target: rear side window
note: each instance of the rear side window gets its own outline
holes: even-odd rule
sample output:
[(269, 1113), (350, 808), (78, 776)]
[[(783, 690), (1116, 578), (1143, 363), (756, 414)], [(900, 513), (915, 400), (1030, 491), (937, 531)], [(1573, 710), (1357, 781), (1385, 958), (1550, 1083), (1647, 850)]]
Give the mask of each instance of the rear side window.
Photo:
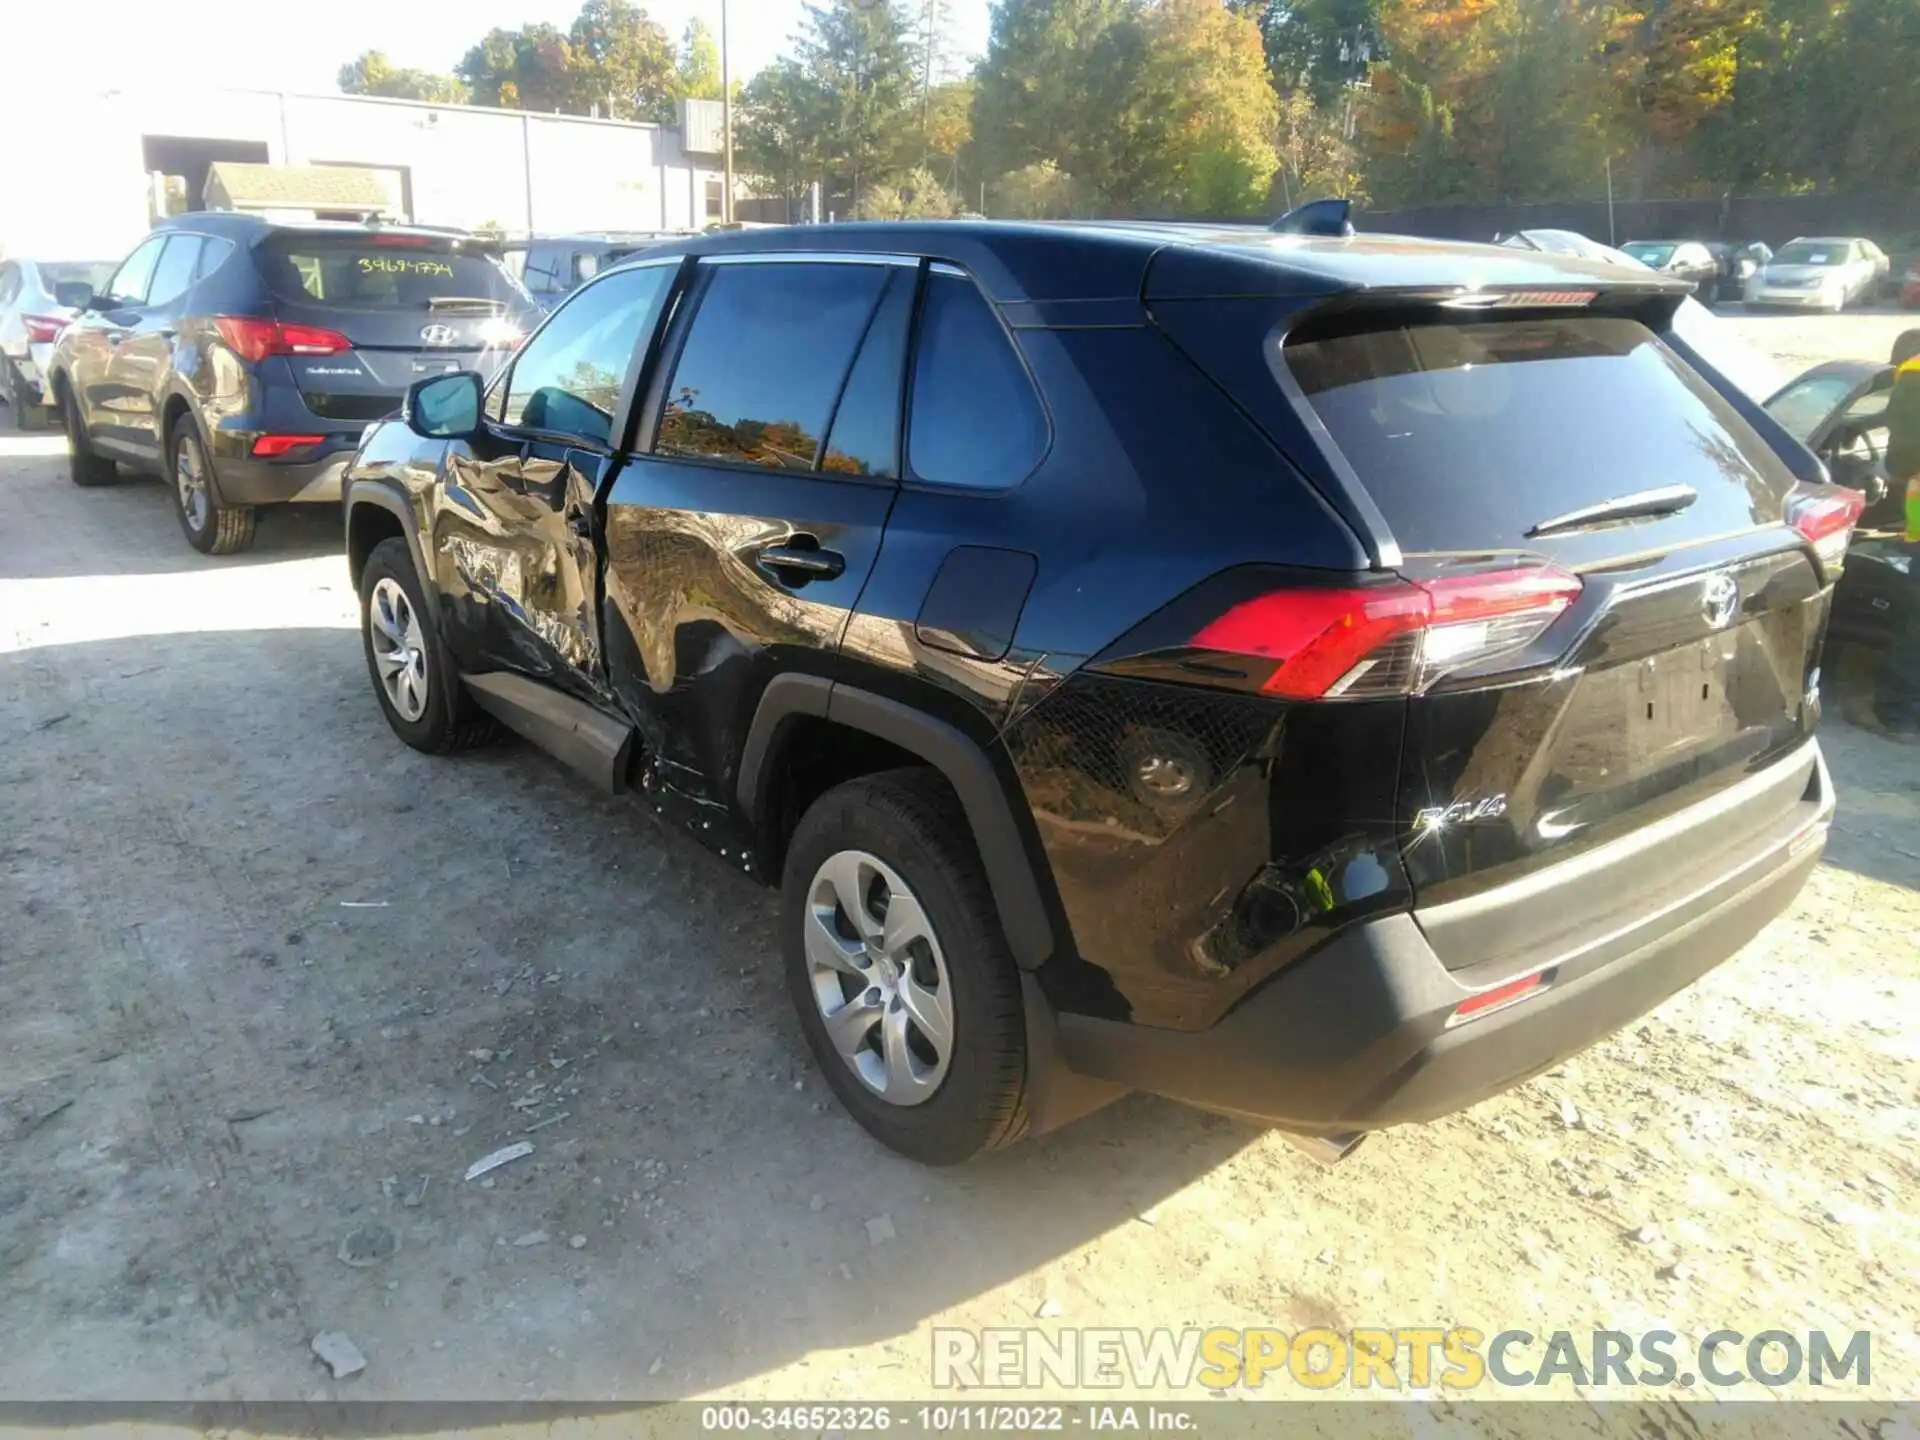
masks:
[(1708, 384), (1636, 320), (1580, 315), (1394, 326), (1304, 336), (1285, 345), (1284, 362), (1404, 548), (1414, 551), (1529, 545), (1527, 531), (1542, 521), (1654, 487), (1685, 483), (1699, 492), (1696, 503), (1681, 513), (1687, 533), (1716, 533), (1779, 519), (1780, 498), (1792, 482), (1782, 462)]
[(937, 270), (928, 276), (915, 360), (908, 437), (909, 467), (915, 480), (949, 486), (997, 489), (1017, 484), (1035, 467), (1047, 447), (1047, 423), (1031, 381), (994, 309), (969, 278)]
[(657, 454), (812, 471), (835, 403), (892, 267), (877, 264), (770, 263), (712, 266), (668, 389), (655, 447)]
[(148, 304), (165, 305), (180, 297), (192, 283), (202, 246), (202, 238), (196, 235), (175, 235), (169, 240), (154, 272), (148, 290)]
[(650, 336), (677, 269), (671, 264), (618, 273), (577, 291), (526, 345), (514, 363), (506, 388), (504, 422), (510, 425), (576, 437), (604, 445), (610, 443), (611, 422), (633, 352), (643, 335)]
[(513, 304), (518, 298), (513, 280), (487, 258), (454, 249), (449, 243), (398, 235), (388, 239), (292, 233), (270, 237), (256, 248), (254, 261), (277, 300), (299, 304), (320, 304), (352, 309), (425, 313), (439, 304), (464, 300)]

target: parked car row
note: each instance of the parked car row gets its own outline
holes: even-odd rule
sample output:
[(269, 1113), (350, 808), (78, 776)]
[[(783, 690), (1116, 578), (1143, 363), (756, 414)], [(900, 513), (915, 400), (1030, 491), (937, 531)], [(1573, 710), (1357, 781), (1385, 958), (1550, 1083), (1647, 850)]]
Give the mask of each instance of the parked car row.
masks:
[(1615, 1029), (1728, 956), (1790, 901), (1823, 849), (1834, 794), (1813, 733), (1826, 614), (1862, 496), (1827, 483), (1815, 457), (1714, 362), (1686, 284), (1636, 265), (1411, 240), (1172, 227), (946, 223), (721, 235), (663, 245), (587, 279), (493, 372), (427, 376), (362, 442), (345, 475), (347, 549), (372, 694), (398, 739), (427, 753), (461, 750), (511, 728), (783, 892), (781, 958), (803, 1032), (835, 1096), (881, 1142), (926, 1162), (952, 1162), (1051, 1128), (1127, 1090), (1142, 1089), (1277, 1126), (1334, 1159), (1374, 1128), (1441, 1115), (1536, 1073)]

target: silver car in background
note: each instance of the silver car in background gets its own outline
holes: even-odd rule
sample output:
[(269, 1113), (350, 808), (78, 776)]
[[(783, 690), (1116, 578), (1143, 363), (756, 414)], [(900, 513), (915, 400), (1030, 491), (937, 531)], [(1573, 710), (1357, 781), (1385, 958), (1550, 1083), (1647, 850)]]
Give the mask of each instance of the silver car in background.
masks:
[(1743, 300), (1748, 307), (1809, 309), (1838, 313), (1849, 305), (1874, 298), (1886, 283), (1891, 267), (1889, 257), (1872, 241), (1858, 237), (1797, 238), (1779, 249), (1746, 283)]
[(57, 287), (79, 281), (100, 290), (117, 268), (117, 262), (38, 262), (24, 257), (0, 261), (0, 394), (17, 429), (45, 429), (49, 419), (43, 387), (44, 368), (58, 334), (78, 313), (56, 300)]

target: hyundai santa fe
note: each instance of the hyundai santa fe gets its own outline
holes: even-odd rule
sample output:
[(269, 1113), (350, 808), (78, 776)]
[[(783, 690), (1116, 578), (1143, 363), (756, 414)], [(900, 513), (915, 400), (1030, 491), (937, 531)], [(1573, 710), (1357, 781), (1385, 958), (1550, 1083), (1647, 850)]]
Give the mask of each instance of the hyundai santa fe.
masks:
[(416, 384), (402, 416), (371, 429), (347, 472), (347, 544), (372, 692), (400, 740), (445, 753), (512, 729), (784, 893), (779, 957), (808, 1042), (837, 1097), (882, 1142), (926, 1162), (956, 1162), (1140, 1089), (1280, 1127), (1330, 1159), (1376, 1128), (1440, 1116), (1519, 1082), (1625, 1024), (1733, 953), (1791, 901), (1822, 852), (1835, 803), (1815, 732), (1822, 631), (1860, 496), (1828, 485), (1819, 463), (1674, 329), (1687, 286), (1649, 271), (1507, 248), (1162, 226), (897, 223), (720, 235), (666, 245), (583, 284), (492, 380), (456, 374)]
[(251, 544), (260, 505), (337, 500), (345, 464), (367, 423), (393, 413), (412, 381), (461, 369), (489, 371), (539, 313), (527, 294), (477, 241), (449, 232), (357, 223), (280, 224), (244, 214), (199, 211), (162, 220), (98, 290), (83, 281), (58, 286), (62, 303), (81, 313), (61, 334), (45, 364), (48, 395), (66, 423), (72, 480), (83, 487), (109, 483), (120, 466), (169, 478), (185, 538), (203, 553), (232, 553)]

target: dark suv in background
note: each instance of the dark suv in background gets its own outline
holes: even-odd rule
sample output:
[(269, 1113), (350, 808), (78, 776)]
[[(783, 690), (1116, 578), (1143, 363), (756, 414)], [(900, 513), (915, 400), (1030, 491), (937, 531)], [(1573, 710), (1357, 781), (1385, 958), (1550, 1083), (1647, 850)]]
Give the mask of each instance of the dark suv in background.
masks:
[(1368, 1129), (1445, 1114), (1534, 1074), (1619, 1027), (1730, 955), (1791, 901), (1824, 847), (1834, 794), (1813, 733), (1826, 611), (1860, 501), (1673, 329), (1689, 286), (1645, 270), (1517, 250), (1371, 237), (1316, 239), (1180, 226), (942, 224), (767, 230), (672, 244), (596, 277), (570, 296), (490, 385), (465, 374), (422, 382), (403, 417), (371, 429), (349, 471), (346, 538), (373, 691), (398, 737), (424, 752), (474, 745), (500, 721), (784, 891), (780, 944), (801, 1027), (841, 1102), (885, 1143), (926, 1161), (955, 1161), (1136, 1088), (1274, 1124), (1336, 1157)]
[(473, 240), (443, 231), (351, 224), (283, 225), (232, 213), (194, 213), (166, 219), (127, 257), (97, 294), (86, 282), (59, 286), (59, 299), (81, 313), (60, 336), (46, 365), (47, 395), (65, 420), (75, 484), (96, 485), (112, 480), (116, 465), (172, 478), (184, 534), (202, 552), (230, 553), (251, 544), (259, 505), (338, 499), (343, 465), (368, 423), (394, 412), (408, 386), (422, 377), (459, 370), (490, 371), (538, 315), (521, 286)]

